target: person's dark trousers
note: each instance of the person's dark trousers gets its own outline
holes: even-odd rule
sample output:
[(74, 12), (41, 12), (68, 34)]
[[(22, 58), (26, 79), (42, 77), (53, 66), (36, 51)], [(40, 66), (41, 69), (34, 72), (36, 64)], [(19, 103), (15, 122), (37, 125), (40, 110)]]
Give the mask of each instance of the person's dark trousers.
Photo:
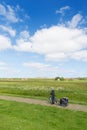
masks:
[(56, 103), (55, 102), (55, 98), (56, 97), (52, 96), (52, 104)]

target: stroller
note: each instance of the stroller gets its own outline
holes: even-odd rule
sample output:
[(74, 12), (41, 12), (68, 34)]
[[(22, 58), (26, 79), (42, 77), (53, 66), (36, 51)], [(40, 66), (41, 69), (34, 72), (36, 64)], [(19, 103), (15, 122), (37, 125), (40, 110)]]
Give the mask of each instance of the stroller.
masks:
[(62, 98), (60, 98), (60, 106), (67, 106), (68, 104), (68, 98), (64, 97)]

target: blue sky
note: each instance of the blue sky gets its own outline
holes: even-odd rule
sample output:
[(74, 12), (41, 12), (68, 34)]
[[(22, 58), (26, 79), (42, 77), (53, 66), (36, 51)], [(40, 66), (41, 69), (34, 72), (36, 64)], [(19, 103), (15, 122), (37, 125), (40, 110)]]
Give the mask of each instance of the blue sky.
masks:
[(21, 0), (23, 1), (17, 0), (8, 0), (4, 1), (0, 0), (0, 77), (3, 78), (16, 78), (14, 77), (23, 78), (44, 77), (53, 78), (57, 76), (70, 77), (87, 77), (87, 0), (84, 1), (80, 0), (75, 1), (69, 0), (25, 0), (27, 1)]

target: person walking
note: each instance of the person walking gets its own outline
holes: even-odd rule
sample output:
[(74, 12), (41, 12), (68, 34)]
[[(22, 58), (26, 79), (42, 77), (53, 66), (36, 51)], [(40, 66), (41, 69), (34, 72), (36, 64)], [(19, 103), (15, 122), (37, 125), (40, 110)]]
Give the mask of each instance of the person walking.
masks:
[(55, 93), (54, 89), (52, 89), (50, 94), (51, 98), (51, 99), (52, 102), (50, 103), (55, 104)]

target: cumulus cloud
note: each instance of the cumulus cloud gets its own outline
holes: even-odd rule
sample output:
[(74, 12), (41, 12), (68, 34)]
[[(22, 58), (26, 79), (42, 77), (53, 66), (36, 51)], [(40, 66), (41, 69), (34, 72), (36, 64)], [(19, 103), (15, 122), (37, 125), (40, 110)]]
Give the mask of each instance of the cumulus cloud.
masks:
[(15, 23), (16, 22), (20, 21), (19, 20), (16, 16), (15, 12), (9, 4), (7, 7), (8, 10), (6, 11), (8, 11), (7, 14), (6, 18), (10, 21)]
[(47, 69), (51, 66), (49, 64), (45, 64), (37, 62), (27, 62), (29, 63), (24, 63), (23, 66), (28, 67), (30, 67), (38, 69), (43, 69), (41, 70), (46, 69)]
[(16, 40), (17, 45), (15, 45), (12, 47), (16, 50), (21, 51), (27, 51), (27, 52), (31, 51), (32, 44), (30, 40), (30, 36), (29, 32), (24, 30), (25, 31), (22, 31), (19, 35), (19, 39)]
[(0, 66), (4, 66), (7, 65), (5, 62), (1, 62), (0, 60)]
[(7, 70), (7, 63), (0, 61), (0, 70)]
[(0, 15), (5, 15), (6, 14), (6, 10), (4, 6), (1, 4), (0, 5)]
[(30, 39), (30, 35), (28, 31), (25, 30), (23, 31), (19, 34), (19, 37), (25, 40), (29, 40)]
[[(58, 72), (60, 71), (59, 65), (57, 66), (53, 66), (49, 64), (40, 62), (27, 62), (22, 64), (24, 65), (22, 66), (27, 67), (31, 70), (39, 71), (41, 75), (42, 73), (45, 74), (44, 72), (46, 72), (46, 74), (49, 73), (47, 74), (53, 75), (54, 73), (54, 75)], [(43, 75), (40, 76), (43, 77)], [(62, 71), (64, 71), (63, 69)]]
[(3, 66), (0, 66), (0, 70), (4, 70), (7, 71), (7, 67)]
[(70, 6), (63, 6), (65, 7), (62, 7), (58, 10), (56, 10), (57, 15), (58, 14), (62, 14), (63, 16), (66, 10), (70, 10)]
[(15, 23), (19, 21), (19, 19), (16, 15), (15, 10), (9, 5), (5, 5), (5, 6), (1, 4), (0, 5), (0, 15), (4, 17), (5, 18), (7, 19), (5, 20), (11, 21), (9, 22)]
[[(85, 28), (78, 28), (77, 26), (82, 18), (83, 17), (79, 14), (78, 14), (74, 16), (73, 17), (71, 21), (71, 25), (70, 26), (69, 22), (65, 25), (58, 25), (52, 26), (48, 28), (43, 28), (39, 30), (37, 30), (33, 36), (30, 36), (28, 31), (21, 32), (22, 35), (17, 39), (16, 44), (14, 47), (15, 50), (22, 51), (33, 52), (44, 55), (47, 60), (57, 61), (69, 59), (75, 58), (73, 59), (77, 59), (72, 56), (76, 54), (76, 52), (77, 52), (85, 50), (87, 47), (87, 29)], [(78, 21), (74, 22), (75, 18)], [(72, 24), (73, 22), (73, 26), (72, 28)], [(80, 57), (79, 59), (81, 59)]]
[[(70, 69), (72, 70), (68, 69), (68, 70), (63, 67), (62, 67), (58, 64), (54, 65), (50, 65), (46, 63), (38, 62), (27, 62), (23, 64), (24, 67), (28, 67), (27, 71), (28, 70), (34, 70), (34, 73), (37, 72), (36, 77), (40, 77), (38, 76), (43, 77), (47, 77), (48, 74), (48, 77), (54, 77), (59, 75), (60, 76), (66, 76), (68, 72), (69, 77), (70, 76), (74, 74), (76, 74), (75, 70)], [(31, 75), (33, 74), (32, 72)]]
[(16, 34), (16, 30), (14, 30), (10, 27), (4, 26), (5, 25), (0, 25), (0, 28), (1, 30), (10, 34), (10, 36), (14, 37)]
[(87, 50), (82, 50), (80, 51), (75, 52), (72, 54), (71, 52), (71, 56), (73, 59), (80, 60), (87, 62)]
[(12, 47), (10, 39), (8, 37), (1, 35), (0, 36), (0, 50), (5, 50), (10, 48), (11, 50)]
[(31, 37), (30, 36), (30, 41), (26, 41), (23, 39), (22, 38), (17, 41), (17, 45), (15, 45), (15, 49), (17, 50), (24, 51), (35, 52), (40, 54), (44, 54), (47, 59), (54, 60), (59, 60), (63, 59), (62, 60), (69, 57), (70, 59), (70, 54), (71, 52), (75, 52), (83, 49), (87, 47), (87, 34), (85, 33), (84, 33), (83, 29), (72, 29), (62, 26), (53, 26), (49, 28), (42, 29), (38, 31)]
[(19, 39), (16, 41), (17, 45), (14, 45), (13, 48), (18, 51), (20, 51), (31, 52), (32, 43), (28, 41), (26, 41), (23, 39)]
[(61, 52), (59, 53), (50, 53), (46, 55), (46, 60), (59, 61), (66, 59), (67, 59), (67, 55), (65, 53)]
[(82, 15), (80, 14), (75, 14), (77, 15), (73, 16), (72, 20), (68, 22), (68, 26), (71, 28), (76, 28), (81, 21), (82, 19)]

